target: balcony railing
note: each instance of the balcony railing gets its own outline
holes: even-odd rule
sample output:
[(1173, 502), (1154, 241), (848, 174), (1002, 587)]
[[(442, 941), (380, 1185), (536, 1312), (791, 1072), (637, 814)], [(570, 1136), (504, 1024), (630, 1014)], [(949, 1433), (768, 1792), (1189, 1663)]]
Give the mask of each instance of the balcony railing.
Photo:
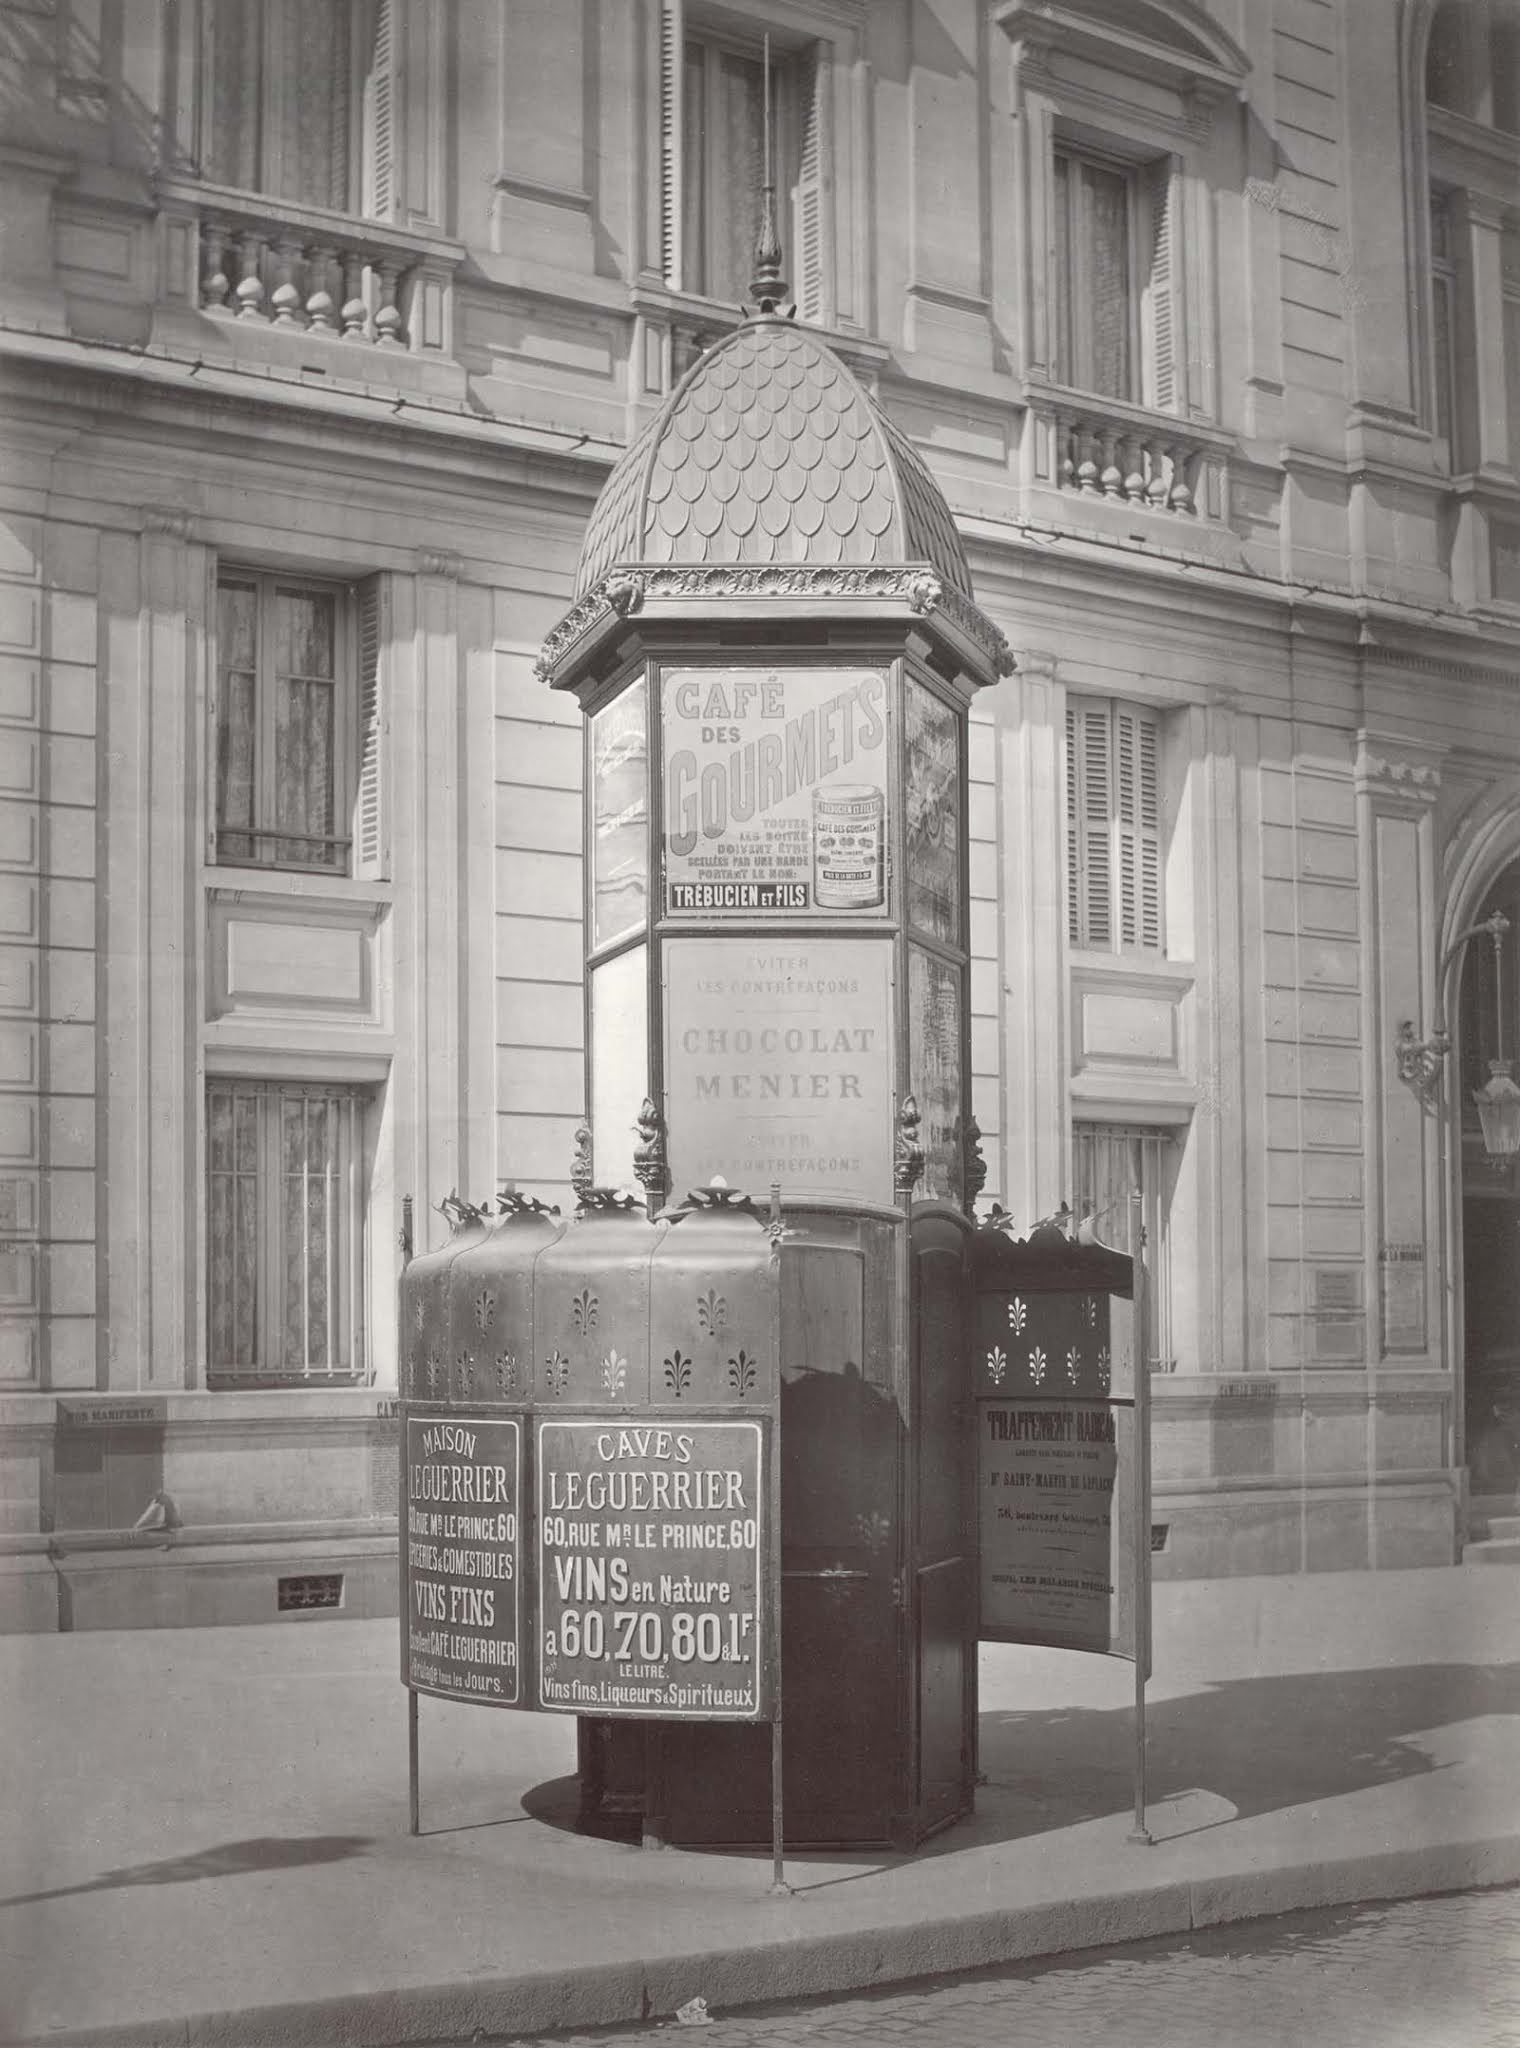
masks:
[(453, 273), (465, 255), (461, 244), (289, 201), (178, 179), (159, 189), (166, 235), (165, 297), (202, 315), (236, 323), (241, 330), (295, 333), (382, 351), (448, 360), (453, 354)]
[(1139, 507), (1176, 516), (1223, 518), (1228, 436), (1211, 427), (1143, 411), (1120, 401), (1086, 398), (1045, 388), (1027, 393), (1025, 481), (1126, 507)]

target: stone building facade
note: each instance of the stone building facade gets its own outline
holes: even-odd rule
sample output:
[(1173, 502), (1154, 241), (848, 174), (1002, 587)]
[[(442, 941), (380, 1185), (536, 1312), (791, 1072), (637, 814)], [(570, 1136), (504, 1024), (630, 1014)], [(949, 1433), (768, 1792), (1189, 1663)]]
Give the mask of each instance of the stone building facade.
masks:
[[(1450, 1563), (1516, 1483), (1520, 1185), (1483, 1155), (1469, 1094), (1520, 1027), (1514, 949), (1453, 942), (1520, 886), (1520, 22), (1498, 0), (202, 0), (6, 0), (0, 40), (0, 1627), (47, 1628), (384, 1611), (395, 1602), (395, 1293), (404, 1195), (429, 1243), (447, 1191), (564, 1193), (582, 1101), (581, 732), (533, 666), (571, 594), (590, 510), (613, 462), (702, 348), (739, 319), (759, 191), (766, 36), (777, 171), (797, 311), (866, 383), (939, 480), (1018, 671), (980, 700), (973, 729), (974, 1089), (995, 1195), (1025, 1224), (1069, 1203), (1115, 1220), (1141, 1185), (1154, 1283), (1155, 1568), (1170, 1575)], [(1404, 1080), (1395, 1041), (1446, 1016), (1455, 1049)]]

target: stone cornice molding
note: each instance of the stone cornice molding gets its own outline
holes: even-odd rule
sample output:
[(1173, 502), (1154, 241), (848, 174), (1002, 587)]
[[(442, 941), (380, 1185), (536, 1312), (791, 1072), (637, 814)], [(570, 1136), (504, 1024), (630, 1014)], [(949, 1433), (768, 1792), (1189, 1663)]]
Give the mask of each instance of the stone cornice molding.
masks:
[(445, 549), (419, 549), (416, 555), (416, 570), (419, 575), (454, 581), (459, 580), (462, 572), (461, 558), (456, 552)]

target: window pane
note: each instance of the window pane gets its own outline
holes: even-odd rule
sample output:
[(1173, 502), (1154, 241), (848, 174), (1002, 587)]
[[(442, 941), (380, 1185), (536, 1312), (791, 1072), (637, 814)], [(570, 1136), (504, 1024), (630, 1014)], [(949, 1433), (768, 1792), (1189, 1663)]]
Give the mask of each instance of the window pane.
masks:
[(278, 191), (281, 196), (342, 211), (350, 204), (349, 149), (347, 113), (350, 90), (352, 0), (283, 0), (283, 64), (272, 116), (278, 125)]
[(220, 1085), (208, 1091), (208, 1248), (209, 1362), (214, 1372), (253, 1366), (257, 1334), (257, 1144), (258, 1096)]
[(1088, 288), (1090, 341), (1086, 380), (1092, 390), (1105, 395), (1127, 397), (1130, 393), (1130, 278), (1127, 179), (1090, 164), (1083, 167), (1084, 238), (1089, 269)]
[(336, 694), (330, 679), (334, 675), (335, 605), (329, 596), (281, 590), (276, 595), (275, 813), (273, 822), (294, 836), (277, 841), (274, 859), (316, 865), (338, 865), (342, 850), (326, 843), (334, 834), (335, 788)]
[(260, 170), (259, 84), (264, 71), (262, 52), (263, 9), (258, 0), (203, 0), (203, 23), (208, 101), (201, 159), (205, 175), (213, 181), (242, 189), (258, 189)]
[(216, 1083), (208, 1087), (208, 1347), (213, 1377), (269, 1380), (358, 1374), (363, 1364), (359, 1329), (363, 1214), (357, 1143), (362, 1098), (352, 1090)]
[(242, 829), (255, 824), (255, 717), (256, 591), (247, 585), (221, 584), (218, 591), (219, 686), (217, 704), (217, 781), (216, 814), (218, 860), (227, 861), (256, 859), (256, 844)]
[(1054, 210), (1056, 237), (1056, 294), (1055, 373), (1058, 381), (1069, 384), (1075, 382), (1076, 372), (1073, 357), (1072, 314), (1074, 252), (1072, 238), (1070, 208), (1071, 165), (1066, 157), (1057, 154), (1054, 160)]
[(715, 189), (709, 196), (709, 236), (712, 271), (709, 295), (736, 304), (747, 298), (760, 222), (763, 173), (763, 67), (751, 59), (723, 52), (718, 65), (717, 133), (709, 160)]
[(325, 593), (281, 589), (276, 594), (276, 671), (281, 676), (297, 675), (330, 678), (334, 673), (335, 606), (333, 598)]
[(683, 185), (683, 280), (686, 290), (706, 292), (705, 231), (704, 189), (705, 185), (703, 140), (706, 130), (706, 56), (702, 44), (688, 42), (684, 49), (682, 161)]

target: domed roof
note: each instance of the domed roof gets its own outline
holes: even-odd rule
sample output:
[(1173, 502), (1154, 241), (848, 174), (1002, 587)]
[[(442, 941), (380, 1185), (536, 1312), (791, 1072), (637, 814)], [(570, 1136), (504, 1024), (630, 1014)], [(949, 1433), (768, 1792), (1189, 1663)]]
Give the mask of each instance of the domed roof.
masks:
[(620, 564), (929, 564), (944, 583), (971, 601), (971, 581), (961, 543), (945, 500), (918, 454), (833, 353), (811, 334), (780, 317), (751, 318), (702, 356), (614, 467), (596, 503), (583, 546), (575, 592), (579, 599)]

